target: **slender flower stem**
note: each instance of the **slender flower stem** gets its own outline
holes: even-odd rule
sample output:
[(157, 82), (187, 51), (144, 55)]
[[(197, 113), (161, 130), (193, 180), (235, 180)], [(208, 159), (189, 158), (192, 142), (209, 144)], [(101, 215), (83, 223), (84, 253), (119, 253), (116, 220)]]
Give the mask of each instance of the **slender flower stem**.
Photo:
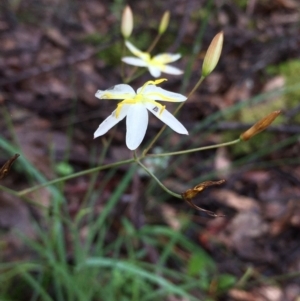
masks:
[(133, 158), (129, 159), (101, 166), (89, 169), (66, 176), (55, 179), (38, 185), (32, 187), (27, 189), (22, 190), (17, 193), (17, 196), (22, 196), (29, 193), (44, 187), (67, 180), (81, 176), (92, 173), (107, 169), (134, 162), (135, 160), (136, 159)]
[(152, 147), (157, 140), (161, 135), (166, 128), (166, 125), (164, 125), (156, 135), (151, 141), (150, 143), (142, 153), (143, 156), (146, 156), (148, 152)]
[(148, 52), (150, 53), (154, 48), (156, 46), (162, 35), (158, 33), (157, 35), (150, 46), (149, 47), (147, 51)]
[[(124, 83), (128, 84), (130, 82), (137, 77), (139, 76), (134, 76), (139, 67), (134, 67), (131, 71), (128, 76), (124, 81)], [(149, 47), (146, 52), (151, 53), (151, 52), (154, 48), (158, 42), (162, 35), (161, 34), (157, 34), (157, 35), (150, 46)]]
[[(159, 180), (147, 167), (143, 165), (140, 161), (142, 159), (146, 156), (144, 152), (141, 156), (137, 156), (137, 152), (134, 152), (134, 156), (133, 158), (105, 165), (92, 168), (66, 176), (55, 179), (17, 192), (13, 192), (6, 188), (0, 186), (0, 190), (5, 190), (10, 193), (14, 195), (22, 198), (30, 203), (31, 201), (24, 198), (24, 195), (37, 190), (44, 187), (74, 178), (88, 174), (119, 166), (136, 162), (158, 183), (161, 188), (174, 197), (182, 199), (182, 196), (178, 194), (173, 192), (164, 186)], [(188, 150), (158, 154), (151, 154), (147, 156), (152, 158), (159, 157), (169, 156), (182, 154), (186, 154), (194, 152), (226, 146), (232, 145), (240, 142), (240, 139), (236, 139), (236, 140), (228, 142), (218, 144), (214, 145), (201, 147)]]
[(138, 67), (134, 67), (133, 72), (131, 72), (129, 76), (123, 80), (123, 83), (127, 84), (130, 83), (130, 82), (144, 74), (146, 71), (146, 69), (142, 69), (138, 72), (136, 72), (138, 69)]
[[(150, 143), (143, 152), (143, 156), (147, 156), (146, 155), (152, 147), (157, 140), (161, 135), (166, 128), (168, 126), (164, 125), (154, 138), (152, 140)], [(206, 77), (201, 76), (201, 77), (197, 83), (188, 95), (187, 98), (189, 98), (199, 87), (205, 78)], [(177, 114), (180, 110), (184, 104), (184, 102), (182, 102), (176, 109), (173, 114), (175, 117)]]
[(177, 198), (182, 199), (182, 197), (181, 195), (174, 192), (170, 190), (162, 183), (160, 181), (147, 167), (140, 162), (138, 158), (136, 158), (136, 162), (153, 178), (163, 190), (164, 190), (169, 194)]
[(0, 191), (3, 191), (9, 193), (9, 194), (20, 198), (24, 201), (31, 205), (38, 207), (41, 207), (43, 209), (47, 209), (47, 207), (46, 206), (41, 204), (37, 202), (35, 202), (24, 196), (20, 195), (19, 194), (19, 193), (11, 189), (4, 186), (0, 185)]
[[(125, 65), (123, 61), (121, 63), (121, 77), (124, 82), (125, 74)], [(125, 51), (126, 49), (124, 41), (122, 44), (122, 56), (125, 55)]]
[(197, 83), (188, 95), (188, 99), (193, 93), (194, 95), (194, 93), (199, 87), (202, 83), (205, 78), (206, 77), (201, 76), (198, 82)]
[(194, 152), (200, 151), (217, 148), (225, 146), (233, 145), (238, 143), (242, 141), (239, 139), (237, 139), (232, 141), (218, 144), (201, 147), (188, 150), (172, 152), (159, 154), (150, 154), (146, 157), (153, 157), (151, 158), (160, 157), (177, 155), (186, 154)]
[[(164, 125), (154, 138), (152, 140), (148, 146), (143, 152), (143, 156), (147, 156), (146, 155), (148, 152), (152, 147), (157, 140), (161, 135), (166, 128), (168, 126)], [(182, 102), (177, 108), (174, 112), (173, 115), (176, 116), (176, 115), (182, 107), (184, 103)]]

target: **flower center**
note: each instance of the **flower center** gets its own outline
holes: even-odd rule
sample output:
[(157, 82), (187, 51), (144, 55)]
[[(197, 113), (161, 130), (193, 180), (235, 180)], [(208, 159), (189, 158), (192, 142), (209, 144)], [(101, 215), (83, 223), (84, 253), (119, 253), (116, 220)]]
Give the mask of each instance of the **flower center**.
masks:
[(147, 97), (147, 93), (144, 93), (145, 88), (150, 85), (156, 85), (162, 83), (162, 82), (168, 80), (166, 79), (157, 79), (159, 80), (149, 81), (148, 81), (144, 84), (139, 92), (134, 98), (130, 99), (126, 99), (119, 103), (118, 102), (116, 113), (116, 117), (117, 119), (119, 115), (123, 105), (126, 104), (133, 105), (131, 104), (144, 103), (146, 102), (151, 103), (158, 107), (160, 110), (159, 114), (161, 115), (165, 108), (166, 107), (157, 102)]

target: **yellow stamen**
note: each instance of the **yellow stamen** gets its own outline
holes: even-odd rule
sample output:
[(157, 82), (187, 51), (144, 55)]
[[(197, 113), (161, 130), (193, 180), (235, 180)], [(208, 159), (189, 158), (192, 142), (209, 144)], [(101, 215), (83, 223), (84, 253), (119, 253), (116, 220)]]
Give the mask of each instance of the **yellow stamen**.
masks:
[(149, 85), (157, 85), (165, 81), (167, 81), (167, 79), (163, 78), (164, 79), (160, 79), (152, 81), (147, 81), (142, 87), (141, 92), (140, 90), (139, 94), (142, 94), (146, 86), (147, 87)]
[(161, 116), (166, 107), (166, 106), (161, 105), (161, 110), (160, 108), (159, 116)]
[(121, 102), (117, 104), (116, 114), (116, 118), (118, 118), (119, 115), (122, 107), (125, 104), (135, 104), (137, 101), (136, 102), (135, 98), (133, 99), (126, 99)]
[(154, 84), (157, 85), (165, 81), (167, 81), (167, 79), (165, 78), (161, 78), (163, 79), (158, 79), (154, 81)]
[(122, 107), (122, 102), (121, 102), (119, 103), (118, 103), (116, 111), (116, 115), (115, 113), (117, 119), (119, 115)]
[[(146, 86), (151, 85), (156, 85), (161, 83), (165, 81), (167, 81), (168, 80), (164, 78), (162, 79), (148, 81), (143, 85), (141, 90), (134, 98), (130, 99), (125, 99), (119, 103), (118, 103), (115, 115), (116, 118), (118, 118), (120, 114), (123, 105), (126, 104), (135, 104), (139, 102), (148, 102), (153, 104), (159, 108), (159, 115), (161, 115), (165, 109), (166, 106), (161, 105), (161, 104), (151, 99), (147, 98), (147, 96), (143, 95), (142, 94)], [(148, 93), (150, 94), (159, 96), (159, 98), (166, 98), (165, 96), (160, 94), (161, 93)], [(108, 93), (104, 96), (108, 97)]]

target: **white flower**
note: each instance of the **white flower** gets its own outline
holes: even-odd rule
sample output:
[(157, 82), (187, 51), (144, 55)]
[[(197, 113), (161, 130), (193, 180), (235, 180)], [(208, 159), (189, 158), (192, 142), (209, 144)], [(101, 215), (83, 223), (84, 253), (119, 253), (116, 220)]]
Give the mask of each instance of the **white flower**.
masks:
[(179, 75), (183, 73), (183, 71), (175, 67), (166, 64), (168, 64), (177, 60), (182, 56), (179, 54), (175, 54), (165, 53), (157, 55), (151, 58), (150, 54), (146, 52), (143, 52), (138, 49), (128, 41), (124, 41), (127, 47), (134, 55), (139, 58), (133, 57), (122, 57), (122, 61), (128, 64), (141, 67), (147, 67), (150, 73), (154, 77), (159, 77), (162, 72), (175, 75)]
[(170, 112), (166, 110), (164, 106), (154, 100), (174, 102), (184, 102), (187, 98), (183, 95), (168, 91), (156, 86), (158, 84), (166, 80), (167, 79), (158, 79), (160, 80), (150, 81), (147, 82), (135, 92), (132, 87), (126, 84), (120, 84), (104, 91), (98, 90), (95, 96), (100, 99), (120, 99), (124, 100), (117, 104), (117, 109), (113, 111), (111, 115), (102, 122), (94, 134), (94, 138), (98, 137), (105, 134), (116, 124), (126, 117), (126, 125), (127, 129), (126, 134), (126, 145), (131, 150), (135, 150), (141, 143), (145, 135), (148, 124), (148, 110), (179, 134), (189, 134), (185, 128)]

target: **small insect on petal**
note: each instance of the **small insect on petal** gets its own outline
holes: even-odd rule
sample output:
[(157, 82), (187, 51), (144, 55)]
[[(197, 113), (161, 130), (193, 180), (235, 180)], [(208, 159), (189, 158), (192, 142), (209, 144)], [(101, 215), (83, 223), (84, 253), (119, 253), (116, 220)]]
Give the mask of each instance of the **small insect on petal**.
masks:
[(188, 135), (188, 132), (184, 126), (167, 110), (166, 109), (160, 110), (157, 105), (156, 105), (152, 103), (147, 103), (149, 104), (145, 104), (145, 105), (149, 111), (153, 114), (159, 119), (171, 128), (171, 129), (180, 134), (183, 134)]

